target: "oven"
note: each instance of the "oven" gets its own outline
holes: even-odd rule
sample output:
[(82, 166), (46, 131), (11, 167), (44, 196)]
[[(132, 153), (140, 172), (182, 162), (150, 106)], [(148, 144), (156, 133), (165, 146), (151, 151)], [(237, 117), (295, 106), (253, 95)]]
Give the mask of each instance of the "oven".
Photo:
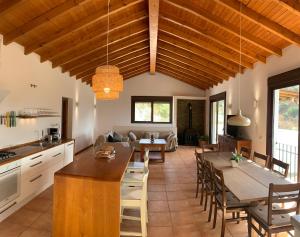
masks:
[(20, 195), (20, 187), (21, 169), (21, 165), (20, 161), (15, 161), (9, 163), (5, 165), (0, 166), (0, 208), (13, 201)]

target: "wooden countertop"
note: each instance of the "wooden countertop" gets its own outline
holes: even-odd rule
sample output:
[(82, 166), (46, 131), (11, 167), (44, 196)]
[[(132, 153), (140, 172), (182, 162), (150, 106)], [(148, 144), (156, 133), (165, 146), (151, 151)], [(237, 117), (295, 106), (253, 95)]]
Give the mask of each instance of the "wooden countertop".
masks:
[(127, 144), (120, 143), (111, 144), (115, 147), (116, 154), (114, 159), (96, 158), (93, 152), (89, 152), (81, 154), (79, 159), (66, 166), (57, 172), (56, 171), (55, 176), (59, 175), (60, 176), (74, 176), (84, 178), (96, 179), (98, 180), (112, 182), (120, 182), (125, 171), (127, 167), (129, 161), (133, 154), (133, 149)]
[(1, 149), (0, 151), (4, 151), (15, 152), (16, 154), (16, 156), (10, 157), (12, 158), (6, 160), (0, 161), (0, 166), (6, 164), (23, 158), (27, 156), (28, 156), (44, 151), (52, 148), (69, 142), (74, 141), (74, 139), (62, 139), (58, 142), (52, 143), (48, 145), (43, 147), (37, 146), (32, 146), (32, 144), (39, 142), (37, 141), (28, 143), (7, 148)]

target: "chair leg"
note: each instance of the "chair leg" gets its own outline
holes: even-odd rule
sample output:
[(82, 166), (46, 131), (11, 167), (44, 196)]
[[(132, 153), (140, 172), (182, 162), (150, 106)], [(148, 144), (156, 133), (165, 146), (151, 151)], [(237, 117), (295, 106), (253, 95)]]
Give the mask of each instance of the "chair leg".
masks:
[(147, 235), (147, 230), (146, 215), (147, 215), (146, 208), (145, 204), (142, 204), (141, 209), (141, 225), (142, 237), (146, 237)]
[(213, 229), (215, 229), (216, 225), (217, 213), (218, 205), (217, 207), (217, 202), (215, 202), (214, 213), (213, 225)]
[(226, 223), (225, 216), (225, 211), (227, 210), (222, 210), (222, 222), (221, 233), (221, 237), (224, 237), (225, 235), (225, 227)]
[(197, 183), (196, 194), (196, 198), (198, 198), (199, 188), (199, 178), (197, 176)]
[(214, 197), (213, 193), (210, 193), (210, 204), (209, 211), (208, 222), (212, 221), (211, 220), (213, 205), (214, 202), (213, 197)]
[[(239, 220), (240, 216), (240, 212), (237, 212), (237, 217)], [(238, 220), (237, 223), (238, 224), (241, 222)]]
[(201, 187), (202, 185), (201, 190), (201, 195), (200, 204), (202, 207), (203, 203), (204, 189), (204, 183), (202, 179), (201, 183), (202, 181), (202, 183)]
[(205, 198), (204, 211), (208, 210), (207, 209), (207, 205), (208, 195), (208, 190), (205, 190), (206, 194), (205, 193)]

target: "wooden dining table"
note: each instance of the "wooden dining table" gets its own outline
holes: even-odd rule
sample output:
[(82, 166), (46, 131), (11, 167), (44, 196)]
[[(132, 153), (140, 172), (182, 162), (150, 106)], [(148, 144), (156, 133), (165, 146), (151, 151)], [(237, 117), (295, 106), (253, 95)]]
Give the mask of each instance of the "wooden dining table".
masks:
[(223, 171), (225, 186), (242, 202), (253, 202), (263, 200), (267, 200), (269, 193), (269, 183), (280, 184), (287, 184), (291, 183), (283, 177), (259, 165), (251, 160), (243, 160), (239, 162), (239, 166), (235, 168), (232, 168), (230, 159), (233, 153), (230, 152), (209, 152), (203, 154), (205, 160), (211, 161), (214, 167)]

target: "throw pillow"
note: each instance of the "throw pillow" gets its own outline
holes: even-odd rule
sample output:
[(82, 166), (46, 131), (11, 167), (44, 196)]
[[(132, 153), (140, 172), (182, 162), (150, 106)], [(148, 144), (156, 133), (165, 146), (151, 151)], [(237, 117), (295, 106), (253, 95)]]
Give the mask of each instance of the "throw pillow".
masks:
[(151, 137), (152, 134), (154, 138), (154, 139), (158, 139), (159, 137), (159, 132), (145, 132), (144, 138), (145, 136), (146, 139), (150, 139)]
[(113, 134), (113, 138), (114, 142), (121, 142), (123, 137), (122, 135), (115, 132)]
[(137, 139), (137, 137), (131, 130), (128, 135), (131, 141), (136, 141)]
[(110, 142), (114, 142), (113, 136), (109, 135), (108, 136), (107, 141)]

